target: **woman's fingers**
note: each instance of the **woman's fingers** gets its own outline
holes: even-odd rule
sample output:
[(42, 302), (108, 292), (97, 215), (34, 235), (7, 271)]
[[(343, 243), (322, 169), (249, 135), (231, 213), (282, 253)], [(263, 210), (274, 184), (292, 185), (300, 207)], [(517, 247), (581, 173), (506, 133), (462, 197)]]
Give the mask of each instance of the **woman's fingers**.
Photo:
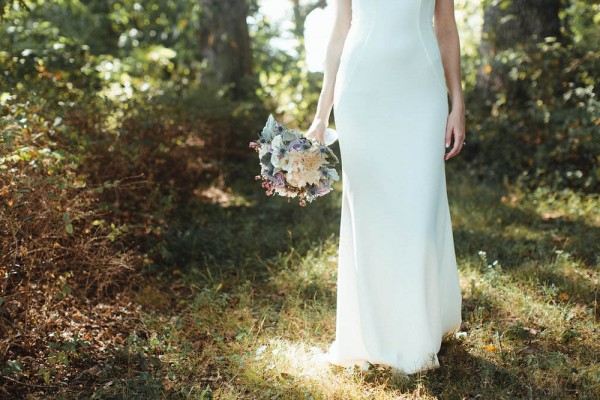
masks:
[(448, 118), (448, 120), (446, 126), (445, 141), (445, 145), (447, 149), (450, 146), (452, 137), (453, 127)]
[(318, 141), (322, 144), (324, 144), (325, 140), (324, 139), (324, 131), (319, 132)]
[(305, 136), (310, 139), (310, 138), (314, 138), (319, 142), (322, 144), (324, 144), (324, 130), (310, 129), (309, 130)]
[(448, 152), (445, 156), (445, 160), (447, 160), (457, 155), (462, 149), (463, 144), (464, 140), (464, 134), (458, 134), (456, 133), (456, 129), (452, 128), (452, 132), (454, 133), (454, 144), (450, 152)]
[(318, 138), (315, 132), (313, 131), (306, 135), (307, 138), (311, 139), (315, 138), (314, 139), (318, 140)]

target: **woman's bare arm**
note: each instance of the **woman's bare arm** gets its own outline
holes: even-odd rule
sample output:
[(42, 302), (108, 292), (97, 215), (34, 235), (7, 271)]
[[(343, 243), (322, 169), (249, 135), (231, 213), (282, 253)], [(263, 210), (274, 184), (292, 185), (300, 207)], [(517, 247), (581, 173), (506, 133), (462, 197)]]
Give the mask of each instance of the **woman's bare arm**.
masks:
[(322, 143), (325, 130), (328, 126), (334, 99), (333, 96), (336, 78), (340, 62), (340, 58), (351, 23), (351, 10), (352, 4), (351, 0), (334, 0), (335, 21), (328, 44), (324, 68), (324, 76), (323, 83), (313, 123), (305, 135), (308, 137), (314, 137)]
[(438, 42), (444, 68), (446, 82), (450, 96), (452, 105), (452, 109), (447, 121), (446, 134), (446, 148), (450, 145), (452, 136), (454, 135), (454, 144), (452, 150), (445, 155), (445, 161), (458, 154), (461, 150), (465, 137), (465, 119), (464, 115), (465, 111), (462, 87), (460, 52), (460, 42), (454, 14), (454, 0), (436, 0), (434, 19), (435, 34)]

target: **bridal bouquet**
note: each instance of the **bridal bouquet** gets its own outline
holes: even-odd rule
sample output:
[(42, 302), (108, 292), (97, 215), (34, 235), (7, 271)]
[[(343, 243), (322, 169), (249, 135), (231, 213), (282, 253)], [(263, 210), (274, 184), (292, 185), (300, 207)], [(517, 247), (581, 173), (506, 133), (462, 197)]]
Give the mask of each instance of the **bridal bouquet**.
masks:
[(314, 138), (306, 138), (303, 133), (293, 129), (289, 129), (275, 120), (271, 114), (264, 128), (260, 134), (258, 140), (250, 142), (250, 148), (255, 149), (258, 153), (261, 169), (260, 175), (255, 176), (257, 180), (263, 179), (262, 185), (266, 190), (267, 196), (276, 194), (290, 198), (298, 197), (300, 206), (305, 206), (307, 201), (311, 202), (316, 198), (329, 193), (332, 189), (332, 183), (339, 180), (339, 175), (334, 167), (339, 161), (335, 154), (328, 146), (336, 140), (334, 130), (330, 129), (326, 130), (325, 144), (321, 144)]

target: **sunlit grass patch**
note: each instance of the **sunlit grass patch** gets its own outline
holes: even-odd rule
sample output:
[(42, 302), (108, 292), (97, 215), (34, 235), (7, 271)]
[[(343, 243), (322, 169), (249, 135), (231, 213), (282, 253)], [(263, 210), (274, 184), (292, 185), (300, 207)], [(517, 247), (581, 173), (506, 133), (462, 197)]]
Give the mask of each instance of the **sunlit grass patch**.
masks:
[[(273, 389), (287, 398), (371, 398), (392, 399), (403, 398), (400, 390), (390, 390), (390, 386), (411, 386), (403, 377), (394, 374), (387, 368), (377, 368), (371, 371), (364, 372), (356, 368), (331, 366), (319, 360), (318, 356), (322, 350), (305, 342), (296, 342), (278, 338), (274, 338), (257, 348), (254, 355), (250, 357), (243, 372), (244, 376), (252, 386), (258, 390), (257, 395), (263, 395)], [(429, 399), (426, 389), (418, 385), (410, 398)]]
[[(501, 199), (511, 193), (507, 188), (473, 185), (467, 177), (452, 178), (449, 185), (463, 303), (463, 324), (457, 336), (445, 336), (439, 356), (442, 368), (406, 377), (386, 367), (373, 366), (367, 371), (324, 364), (318, 357), (334, 339), (336, 298), (338, 197), (323, 198), (319, 207), (295, 208), (270, 197), (265, 208), (252, 206), (252, 195), (246, 206), (189, 209), (192, 214), (176, 228), (189, 234), (173, 235), (170, 248), (181, 268), (140, 292), (147, 313), (140, 325), (145, 335), (137, 349), (146, 348), (141, 354), (159, 359), (160, 388), (155, 390), (170, 397), (236, 399), (396, 399), (473, 398), (539, 399), (592, 398), (599, 390), (596, 295), (598, 274), (584, 248), (592, 245), (588, 238), (575, 237), (575, 230), (558, 219), (547, 220), (536, 210), (534, 199), (523, 194), (509, 206)], [(126, 381), (117, 381), (121, 387), (154, 387), (155, 381), (134, 362)], [(559, 234), (574, 240), (557, 243), (551, 238)], [(196, 250), (181, 253), (189, 245)], [(269, 229), (260, 229), (267, 222)]]
[[(332, 204), (322, 203), (323, 209), (306, 209), (299, 229), (293, 233), (282, 213), (272, 221), (268, 232), (257, 243), (280, 241), (282, 247), (270, 247), (268, 252), (247, 253), (245, 259), (234, 261), (240, 267), (221, 269), (209, 259), (205, 269), (195, 267), (183, 276), (184, 285), (192, 289), (191, 299), (177, 318), (182, 326), (174, 329), (182, 343), (189, 342), (194, 350), (177, 368), (183, 376), (174, 387), (196, 388), (192, 392), (209, 391), (214, 398), (350, 399), (375, 398), (461, 398), (465, 396), (489, 398), (564, 398), (578, 393), (589, 396), (597, 389), (597, 369), (598, 346), (593, 339), (597, 330), (594, 302), (596, 272), (586, 260), (556, 246), (548, 236), (559, 234), (565, 228), (559, 224), (550, 226), (535, 210), (533, 200), (523, 196), (509, 207), (502, 200), (508, 190), (474, 185), (462, 177), (449, 183), (463, 300), (463, 326), (459, 336), (445, 338), (440, 355), (442, 368), (405, 378), (388, 369), (375, 366), (367, 371), (321, 364), (313, 357), (326, 349), (335, 334), (335, 308), (337, 249), (336, 223), (325, 224), (338, 199), (330, 197)], [(246, 251), (253, 230), (247, 226), (236, 233)], [(252, 208), (237, 215), (249, 224), (255, 224)], [(304, 218), (309, 218), (318, 234), (312, 233)], [(237, 229), (235, 222), (221, 229)], [(570, 236), (574, 233), (568, 227), (562, 234)], [(574, 250), (582, 249), (581, 242)]]

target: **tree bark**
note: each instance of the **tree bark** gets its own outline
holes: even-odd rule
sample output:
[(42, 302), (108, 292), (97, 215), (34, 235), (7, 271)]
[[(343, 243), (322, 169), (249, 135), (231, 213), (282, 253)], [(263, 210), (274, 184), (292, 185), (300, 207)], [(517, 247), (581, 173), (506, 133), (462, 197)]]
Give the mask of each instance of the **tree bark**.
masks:
[(256, 80), (253, 70), (253, 66), (250, 37), (246, 20), (249, 12), (249, 7), (246, 0), (199, 0), (201, 6), (200, 27), (200, 55), (202, 59), (206, 60), (209, 66), (209, 75), (212, 80), (221, 85), (232, 85), (232, 92), (235, 98), (247, 96), (254, 87)]
[(533, 43), (543, 41), (545, 37), (561, 37), (559, 13), (561, 6), (561, 0), (510, 0), (488, 5), (485, 10), (482, 43), (486, 41), (487, 49), (493, 53), (512, 47), (516, 44)]
[(300, 0), (290, 0), (292, 1), (294, 17), (294, 33), (298, 38), (303, 37), (304, 33), (304, 25), (307, 17), (311, 12), (317, 8), (324, 8), (328, 5), (326, 0), (313, 0), (313, 2), (306, 4), (301, 4)]
[[(544, 41), (545, 37), (555, 37), (558, 41), (562, 39), (559, 15), (561, 8), (561, 0), (506, 0), (494, 2), (488, 1), (485, 7), (480, 53), (483, 60), (488, 60), (495, 56), (498, 52), (523, 45), (529, 45)], [(489, 92), (491, 82), (487, 62), (483, 62), (483, 68), (478, 72), (477, 87), (485, 93)]]

